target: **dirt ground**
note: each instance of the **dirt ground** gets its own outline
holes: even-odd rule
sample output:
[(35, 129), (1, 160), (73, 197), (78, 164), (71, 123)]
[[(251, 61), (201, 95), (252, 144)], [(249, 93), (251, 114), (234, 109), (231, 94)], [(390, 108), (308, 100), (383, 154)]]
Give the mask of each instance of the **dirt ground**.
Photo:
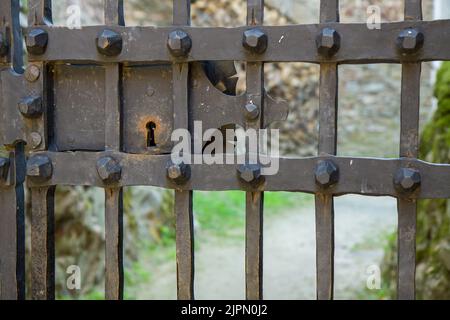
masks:
[[(379, 265), (383, 255), (383, 248), (387, 234), (394, 231), (397, 223), (396, 214), (396, 201), (391, 198), (371, 198), (359, 196), (345, 196), (335, 200), (336, 221), (335, 284), (335, 299), (351, 299), (360, 298), (360, 293), (364, 291), (368, 277), (367, 268), (372, 265)], [(315, 299), (315, 261), (314, 208), (311, 206), (292, 210), (270, 216), (265, 222), (264, 245), (264, 299)], [(197, 299), (245, 299), (244, 257), (244, 239), (226, 239), (200, 235), (196, 250), (195, 294)], [(152, 257), (147, 257), (149, 265), (153, 265), (151, 281), (141, 284), (136, 292), (137, 299), (176, 299), (175, 259), (161, 263), (152, 262)]]

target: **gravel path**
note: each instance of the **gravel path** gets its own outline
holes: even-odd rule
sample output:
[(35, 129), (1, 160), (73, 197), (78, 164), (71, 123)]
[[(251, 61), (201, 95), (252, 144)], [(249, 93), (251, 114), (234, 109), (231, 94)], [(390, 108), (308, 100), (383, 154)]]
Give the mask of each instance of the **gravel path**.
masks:
[[(372, 198), (357, 196), (346, 196), (335, 200), (336, 213), (335, 292), (335, 299), (348, 299), (357, 298), (356, 293), (364, 290), (367, 277), (367, 267), (374, 264), (379, 265), (383, 255), (384, 236), (396, 229), (396, 204), (393, 198)], [(264, 255), (264, 283), (265, 299), (315, 299), (315, 269), (314, 208), (310, 207), (284, 212), (270, 217), (265, 221)], [(207, 241), (203, 240), (196, 250), (196, 299), (244, 299), (244, 241), (230, 240), (209, 237)], [(151, 282), (142, 284), (136, 294), (138, 299), (175, 299), (176, 289), (175, 262), (172, 260), (154, 267)]]

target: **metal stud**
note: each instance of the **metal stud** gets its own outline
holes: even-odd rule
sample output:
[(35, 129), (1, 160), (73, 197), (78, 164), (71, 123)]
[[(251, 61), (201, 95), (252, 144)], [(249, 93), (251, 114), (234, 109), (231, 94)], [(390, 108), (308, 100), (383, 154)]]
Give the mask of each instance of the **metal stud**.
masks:
[(98, 36), (96, 39), (97, 48), (98, 52), (106, 56), (115, 56), (119, 55), (122, 51), (122, 44), (123, 46), (122, 36), (118, 33), (112, 30), (104, 29)]
[(244, 48), (248, 50), (249, 52), (257, 54), (261, 54), (265, 52), (267, 50), (268, 44), (268, 37), (266, 33), (260, 29), (256, 28), (254, 28), (244, 32), (243, 37), (243, 44)]
[(248, 103), (245, 107), (245, 116), (247, 120), (252, 120), (250, 121), (256, 120), (259, 116), (260, 112), (259, 107), (252, 103)]
[(256, 185), (260, 184), (264, 181), (264, 177), (261, 172), (261, 166), (258, 164), (244, 164), (239, 166), (238, 166), (237, 170), (238, 178), (243, 182), (247, 184)]
[(35, 155), (30, 158), (27, 163), (26, 172), (28, 177), (34, 181), (38, 182), (42, 182), (50, 179), (53, 173), (53, 168), (51, 160), (47, 156), (43, 155)]
[(28, 82), (34, 82), (38, 80), (40, 76), (40, 68), (37, 66), (33, 64), (31, 64), (26, 67), (24, 75)]
[(39, 117), (42, 113), (42, 101), (41, 97), (37, 96), (30, 96), (23, 98), (18, 104), (18, 108), (21, 113), (24, 117), (30, 118), (34, 118)]
[(182, 30), (176, 30), (172, 32), (171, 32), (168, 37), (167, 46), (171, 54), (175, 57), (186, 57), (189, 53), (192, 47), (192, 41), (188, 34)]
[(397, 39), (397, 46), (400, 51), (405, 54), (411, 54), (415, 53), (420, 50), (423, 46), (424, 42), (424, 34), (417, 29), (409, 28), (402, 31), (399, 35)]
[(97, 163), (97, 170), (98, 174), (101, 179), (105, 184), (116, 183), (120, 181), (122, 172), (122, 168), (119, 163), (118, 161), (113, 158), (108, 156), (109, 157), (104, 157), (98, 160)]
[(417, 169), (409, 168), (400, 168), (396, 173), (394, 177), (394, 184), (397, 191), (404, 193), (411, 193), (415, 191), (420, 187), (421, 183), (421, 177), (420, 173)]
[(315, 176), (316, 183), (320, 186), (324, 188), (327, 188), (337, 183), (339, 179), (339, 171), (337, 166), (330, 160), (323, 160), (325, 161), (320, 161), (316, 167), (314, 172)]
[(30, 54), (37, 55), (41, 55), (45, 53), (47, 47), (48, 41), (48, 34), (45, 30), (38, 28), (37, 28), (30, 30), (30, 31), (26, 37), (26, 44), (27, 50)]
[(166, 168), (166, 174), (168, 179), (180, 185), (185, 183), (190, 179), (191, 173), (191, 167), (183, 162), (177, 163), (172, 162), (174, 161), (169, 161)]
[(340, 36), (338, 32), (334, 29), (330, 28), (324, 28), (321, 32), (316, 39), (316, 42), (318, 53), (323, 56), (330, 57), (336, 54), (340, 48)]
[(40, 133), (36, 132), (32, 132), (30, 135), (30, 139), (31, 147), (34, 149), (38, 148), (42, 143), (42, 137)]

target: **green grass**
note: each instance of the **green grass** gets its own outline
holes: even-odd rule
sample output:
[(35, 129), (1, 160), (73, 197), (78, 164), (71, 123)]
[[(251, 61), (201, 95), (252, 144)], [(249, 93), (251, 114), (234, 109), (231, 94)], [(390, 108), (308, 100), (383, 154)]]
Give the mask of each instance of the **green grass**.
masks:
[(377, 290), (370, 290), (366, 288), (362, 289), (361, 291), (357, 292), (354, 293), (354, 299), (357, 300), (390, 300), (390, 296), (391, 296), (389, 288), (382, 287), (381, 289)]
[[(217, 192), (194, 192), (194, 206), (195, 220), (197, 224), (197, 229), (206, 230), (220, 236), (228, 236), (233, 235), (236, 230), (244, 227), (245, 223), (245, 192), (239, 191)], [(267, 217), (273, 216), (289, 209), (299, 207), (312, 201), (312, 196), (304, 194), (283, 192), (266, 192), (264, 195), (264, 216)]]

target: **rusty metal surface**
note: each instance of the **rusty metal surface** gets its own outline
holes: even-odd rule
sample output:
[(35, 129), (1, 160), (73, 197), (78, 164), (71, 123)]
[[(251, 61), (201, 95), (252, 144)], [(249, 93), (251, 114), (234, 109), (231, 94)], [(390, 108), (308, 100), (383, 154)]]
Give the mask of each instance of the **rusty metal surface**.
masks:
[[(51, 0), (30, 0), (29, 26), (22, 37), (19, 25), (19, 0), (0, 1), (0, 144), (9, 147), (10, 158), (0, 158), (0, 295), (1, 299), (24, 299), (24, 214), (23, 183), (25, 179), (32, 192), (32, 249), (31, 292), (34, 299), (54, 299), (54, 275), (53, 192), (57, 185), (99, 186), (105, 189), (106, 267), (105, 296), (109, 299), (123, 299), (123, 187), (136, 185), (161, 187), (175, 190), (178, 299), (194, 299), (194, 269), (193, 193), (197, 190), (246, 190), (246, 299), (263, 299), (263, 200), (265, 191), (310, 192), (316, 196), (317, 299), (332, 299), (334, 284), (334, 197), (349, 194), (372, 196), (390, 196), (398, 199), (398, 235), (398, 299), (413, 299), (415, 295), (415, 243), (417, 200), (450, 198), (450, 165), (417, 161), (420, 75), (422, 61), (450, 59), (450, 20), (422, 21), (421, 0), (405, 0), (405, 21), (383, 24), (381, 30), (368, 30), (366, 24), (339, 24), (339, 0), (321, 0), (320, 23), (311, 25), (263, 26), (264, 0), (247, 0), (247, 26), (231, 28), (196, 28), (190, 26), (190, 0), (174, 1), (173, 27), (125, 27), (122, 0), (104, 0), (105, 25), (85, 27), (79, 30), (52, 26)], [(172, 149), (171, 135), (174, 129), (186, 128), (192, 132), (194, 121), (201, 121), (204, 129), (234, 126), (258, 129), (287, 118), (287, 103), (268, 96), (264, 89), (264, 62), (300, 61), (320, 64), (319, 143), (317, 157), (298, 159), (280, 158), (280, 171), (275, 175), (263, 176), (259, 164), (192, 165), (172, 162), (169, 154)], [(400, 151), (398, 159), (336, 157), (338, 105), (338, 64), (381, 62), (402, 63), (402, 81)], [(237, 96), (234, 61), (246, 61), (246, 93)], [(26, 69), (22, 68), (22, 42), (24, 38), (30, 59)]]
[[(186, 168), (186, 164), (179, 164), (181, 176), (176, 177), (173, 182), (176, 186), (174, 200), (174, 211), (176, 222), (176, 254), (177, 276), (177, 295), (179, 300), (194, 300), (194, 278), (195, 274), (194, 251), (194, 230), (193, 207), (193, 191), (180, 190), (179, 186), (187, 181), (190, 177), (188, 174), (191, 168)], [(189, 75), (190, 67), (188, 63), (180, 62), (175, 62), (172, 66), (172, 71), (173, 87), (172, 94), (174, 129), (190, 129), (189, 116)], [(173, 19), (173, 23), (177, 28), (190, 25), (191, 21), (190, 16), (190, 0), (174, 0)], [(175, 55), (178, 57), (186, 55), (191, 48), (182, 43), (179, 52)], [(169, 168), (167, 168), (167, 177), (171, 180), (174, 176), (170, 174)], [(169, 40), (169, 51), (172, 51)], [(180, 169), (184, 166), (184, 170)]]
[[(171, 65), (149, 65), (136, 67), (134, 66), (124, 67), (123, 80), (123, 100), (126, 107), (123, 113), (124, 141), (124, 151), (131, 153), (147, 153), (152, 154), (169, 153), (172, 146), (171, 139), (171, 134), (173, 130), (173, 124), (172, 85), (172, 70)], [(153, 131), (153, 144), (149, 140), (151, 131)], [(153, 124), (153, 128), (149, 126)]]
[(34, 300), (52, 300), (55, 296), (54, 287), (55, 289), (55, 262), (54, 225), (54, 197), (55, 187), (43, 187), (41, 188), (32, 188), (31, 193), (32, 204), (31, 223), (31, 295)]
[[(320, 165), (328, 164), (327, 170), (334, 170), (334, 179), (330, 179), (332, 172), (325, 171), (325, 177), (318, 179), (320, 167), (316, 167), (315, 172), (317, 180), (321, 181), (320, 185), (322, 190), (315, 195), (316, 219), (316, 269), (317, 287), (316, 294), (318, 300), (332, 299), (334, 294), (334, 200), (333, 195), (323, 193), (323, 191), (338, 182), (340, 171), (337, 167), (333, 167), (333, 163), (322, 162)], [(336, 155), (337, 147), (338, 91), (338, 65), (335, 63), (321, 63), (320, 69), (319, 110), (319, 132), (318, 155)], [(320, 4), (320, 23), (339, 22), (339, 0), (322, 0)], [(336, 54), (328, 49), (330, 48), (339, 49), (340, 42), (333, 38), (332, 42), (328, 44), (327, 54)]]
[[(394, 185), (394, 178), (398, 170), (405, 167), (416, 168), (421, 173), (422, 179), (420, 188), (407, 197), (411, 198), (426, 199), (446, 198), (450, 197), (450, 186), (448, 182), (450, 171), (450, 165), (444, 165), (432, 164), (413, 159), (388, 159), (335, 157), (327, 156), (296, 159), (286, 158), (280, 158), (280, 171), (275, 175), (265, 177), (265, 182), (258, 188), (268, 191), (295, 191), (313, 193), (318, 192), (337, 195), (354, 194), (377, 196), (383, 195), (396, 197), (401, 194)], [(112, 153), (122, 166), (122, 176), (118, 184), (122, 186), (149, 185), (173, 189), (188, 190), (213, 190), (217, 191), (232, 190), (256, 190), (250, 185), (241, 184), (236, 172), (239, 165), (233, 164), (191, 165), (191, 179), (182, 185), (177, 185), (166, 179), (166, 173), (165, 168), (170, 159), (170, 155), (136, 155), (121, 153)], [(30, 185), (35, 186), (58, 185), (69, 185), (106, 186), (97, 173), (96, 166), (97, 160), (111, 153), (73, 152), (68, 153), (47, 152), (43, 153), (50, 158), (53, 166), (53, 174), (50, 179), (39, 183), (29, 180)], [(339, 181), (325, 190), (316, 183), (315, 170), (318, 163), (327, 159), (333, 160), (339, 170)], [(296, 179), (292, 178), (294, 172)]]
[[(450, 42), (446, 41), (450, 36), (450, 21), (445, 20), (419, 22), (415, 21), (383, 23), (380, 30), (368, 30), (366, 24), (344, 24), (328, 22), (324, 24), (277, 26), (264, 26), (260, 28), (268, 35), (268, 44), (267, 51), (260, 55), (248, 54), (242, 45), (242, 35), (249, 27), (223, 28), (214, 28), (182, 27), (192, 39), (192, 48), (185, 60), (190, 61), (262, 61), (307, 62), (318, 63), (328, 61), (342, 63), (371, 63), (390, 62), (397, 63), (402, 60), (413, 61), (450, 60)], [(115, 57), (102, 56), (97, 52), (94, 40), (104, 27), (100, 26), (89, 26), (77, 31), (61, 27), (43, 27), (48, 31), (49, 39), (47, 51), (43, 55), (31, 56), (31, 60), (58, 61), (111, 62), (153, 62), (170, 61), (174, 59), (168, 51), (166, 43), (168, 36), (175, 28), (171, 27), (114, 27), (116, 31), (122, 35), (124, 46), (128, 49)], [(406, 56), (398, 51), (396, 41), (399, 34), (404, 30), (414, 26), (422, 31), (424, 37), (423, 49), (411, 56)], [(332, 57), (324, 57), (319, 54), (316, 47), (316, 37), (325, 26), (335, 29), (340, 35), (341, 42), (339, 51)]]
[[(397, 200), (398, 216), (398, 245), (397, 298), (401, 300), (415, 300), (416, 250), (417, 199), (406, 199), (403, 195)], [(421, 73), (421, 63), (403, 63), (402, 68), (401, 105), (400, 144), (399, 156), (404, 157), (417, 158), (419, 154), (420, 85)], [(403, 186), (399, 188), (407, 193), (414, 192), (414, 188), (419, 188), (421, 184), (421, 177), (420, 172), (414, 172), (410, 170), (403, 170), (397, 178), (397, 183)], [(405, 2), (404, 12), (405, 20), (412, 21), (419, 21), (423, 19), (422, 10), (422, 0), (411, 0)], [(421, 45), (422, 38), (411, 31), (409, 34), (414, 36), (412, 40), (412, 46), (408, 46), (408, 50), (414, 50)], [(402, 185), (402, 180), (408, 180), (408, 184)], [(405, 187), (410, 187), (410, 191)], [(411, 180), (413, 184), (409, 184)]]
[(53, 78), (53, 108), (50, 116), (51, 128), (50, 142), (52, 149), (60, 151), (82, 150), (101, 151), (105, 149), (105, 72), (105, 68), (98, 66), (92, 66), (57, 64), (52, 68)]
[(0, 220), (0, 299), (5, 300), (9, 300), (24, 299), (25, 295), (25, 234), (24, 191), (23, 184), (25, 180), (25, 157), (23, 144), (19, 144), (9, 153), (9, 158), (0, 158), (0, 205), (1, 209)]
[[(263, 300), (263, 223), (264, 193), (258, 190), (246, 191), (246, 239), (245, 244), (246, 296), (247, 300)], [(265, 105), (264, 100), (265, 96), (264, 83), (264, 64), (260, 62), (248, 62), (246, 73), (246, 99), (245, 103), (260, 111), (256, 115), (246, 119), (244, 127), (247, 129), (258, 129), (264, 126)], [(264, 53), (267, 49), (267, 35), (258, 27), (263, 24), (264, 18), (264, 0), (249, 0), (247, 3), (247, 23), (249, 30), (247, 30), (243, 37), (243, 46), (248, 52), (259, 55)], [(253, 181), (246, 180), (245, 183), (249, 182), (258, 185), (262, 183), (257, 181), (264, 178), (252, 174)], [(259, 165), (255, 165), (257, 171)]]

